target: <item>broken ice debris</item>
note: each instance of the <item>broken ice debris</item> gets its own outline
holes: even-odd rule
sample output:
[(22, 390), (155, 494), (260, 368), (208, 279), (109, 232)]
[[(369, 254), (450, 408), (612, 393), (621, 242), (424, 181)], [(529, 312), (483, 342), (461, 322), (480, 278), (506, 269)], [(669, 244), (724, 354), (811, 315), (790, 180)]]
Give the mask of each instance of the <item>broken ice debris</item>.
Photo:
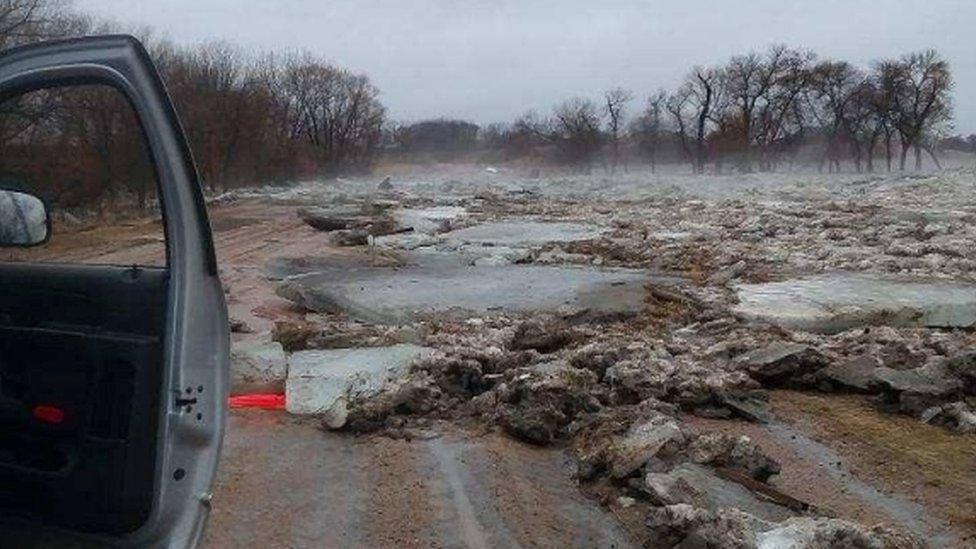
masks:
[(831, 334), (861, 326), (872, 325), (969, 328), (976, 325), (976, 286), (935, 280), (906, 280), (857, 274), (840, 273), (820, 275), (786, 281), (736, 285), (739, 303), (733, 310), (744, 317), (766, 321), (788, 329)]
[(481, 224), (450, 232), (446, 235), (449, 240), (459, 243), (478, 244), (488, 246), (538, 246), (553, 242), (569, 242), (593, 239), (603, 234), (604, 229), (595, 226), (574, 223), (556, 222), (508, 221)]
[(390, 379), (404, 375), (413, 361), (428, 356), (433, 350), (405, 343), (388, 347), (306, 351), (296, 352), (290, 356), (286, 392), (287, 411), (294, 414), (320, 415), (330, 428), (340, 428), (345, 424), (348, 413), (348, 403), (355, 398), (367, 398), (380, 392)]
[(277, 342), (260, 342), (247, 342), (235, 343), (231, 350), (231, 395), (253, 393), (279, 393), (284, 390), (287, 373), (287, 360), (281, 344)]
[(786, 520), (795, 514), (786, 507), (759, 498), (741, 484), (719, 477), (706, 467), (691, 463), (683, 463), (667, 473), (648, 473), (645, 477), (645, 488), (654, 503), (660, 505), (689, 504), (714, 511), (724, 508), (735, 508), (765, 520), (778, 521)]

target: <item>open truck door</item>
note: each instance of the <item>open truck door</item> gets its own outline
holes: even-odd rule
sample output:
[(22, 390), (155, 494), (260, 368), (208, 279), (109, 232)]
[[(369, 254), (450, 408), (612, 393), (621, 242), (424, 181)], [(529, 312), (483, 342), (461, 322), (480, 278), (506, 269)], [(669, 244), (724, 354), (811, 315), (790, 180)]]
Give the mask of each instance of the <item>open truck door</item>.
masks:
[[(165, 266), (22, 262), (0, 261), (0, 546), (77, 544), (170, 547), (191, 547), (199, 541), (206, 521), (225, 420), (229, 342), (227, 313), (198, 175), (174, 107), (145, 48), (131, 36), (101, 36), (44, 43), (14, 48), (0, 55), (0, 103), (9, 104), (28, 94), (86, 86), (102, 86), (120, 95), (135, 114), (138, 140), (144, 139), (154, 173), (165, 241)], [(50, 199), (0, 182), (0, 252), (58, 240), (57, 227), (50, 222)], [(33, 154), (46, 154), (47, 169), (62, 165), (77, 143), (50, 129), (63, 120), (56, 111), (48, 118), (36, 117), (31, 134), (51, 137), (30, 149)], [(18, 132), (0, 152), (11, 160), (25, 148), (25, 132)], [(44, 99), (34, 98), (33, 107), (44, 107)]]

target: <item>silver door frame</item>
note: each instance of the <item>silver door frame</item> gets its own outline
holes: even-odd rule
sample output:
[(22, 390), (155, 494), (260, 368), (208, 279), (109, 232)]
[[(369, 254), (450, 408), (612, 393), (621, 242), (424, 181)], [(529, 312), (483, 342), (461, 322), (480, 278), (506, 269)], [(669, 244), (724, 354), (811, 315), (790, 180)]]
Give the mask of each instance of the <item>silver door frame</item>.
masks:
[(144, 547), (192, 547), (199, 541), (209, 512), (211, 490), (216, 471), (224, 429), (228, 388), (229, 333), (226, 304), (217, 271), (216, 260), (199, 177), (175, 109), (148, 53), (138, 40), (130, 36), (113, 35), (55, 41), (13, 48), (0, 55), (0, 102), (33, 90), (69, 85), (102, 84), (114, 87), (128, 99), (138, 116), (158, 177), (165, 229), (169, 283), (163, 346), (164, 357), (152, 511), (145, 525), (125, 537), (100, 540), (114, 544)]

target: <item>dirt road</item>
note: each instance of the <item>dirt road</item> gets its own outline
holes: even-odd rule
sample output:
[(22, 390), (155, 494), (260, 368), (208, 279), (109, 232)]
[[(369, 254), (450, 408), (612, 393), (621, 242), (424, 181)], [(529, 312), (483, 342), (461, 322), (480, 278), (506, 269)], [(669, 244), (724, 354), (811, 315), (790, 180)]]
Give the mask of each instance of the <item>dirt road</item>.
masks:
[(583, 496), (571, 479), (570, 463), (560, 451), (532, 448), (496, 434), (475, 435), (446, 426), (431, 439), (407, 441), (378, 437), (361, 438), (322, 432), (314, 422), (293, 418), (278, 412), (238, 411), (230, 416), (206, 543), (206, 547), (570, 547), (631, 547), (630, 541), (615, 519)]

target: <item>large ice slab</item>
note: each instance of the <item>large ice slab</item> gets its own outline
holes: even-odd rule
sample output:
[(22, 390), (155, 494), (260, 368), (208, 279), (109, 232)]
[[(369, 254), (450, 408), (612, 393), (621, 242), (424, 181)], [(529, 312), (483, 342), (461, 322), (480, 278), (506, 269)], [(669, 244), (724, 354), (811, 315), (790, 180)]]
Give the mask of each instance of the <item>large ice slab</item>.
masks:
[(814, 276), (779, 282), (740, 285), (736, 287), (740, 303), (733, 310), (746, 317), (764, 320), (789, 329), (821, 333), (835, 333), (860, 326), (875, 325), (967, 328), (976, 325), (976, 286), (965, 284), (931, 280), (910, 280), (846, 273), (834, 273)]
[(432, 349), (406, 344), (387, 347), (302, 351), (291, 354), (286, 385), (286, 406), (288, 413), (322, 415), (333, 429), (340, 427), (345, 423), (348, 403), (355, 398), (368, 397), (379, 392), (388, 380), (404, 375), (413, 361), (430, 354)]
[(279, 294), (311, 310), (332, 313), (343, 312), (358, 320), (390, 324), (409, 323), (430, 314), (445, 315), (460, 318), (482, 315), (489, 312), (578, 311), (586, 310), (596, 313), (623, 313), (639, 311), (643, 305), (644, 284), (651, 280), (650, 274), (640, 270), (555, 267), (524, 265), (469, 267), (447, 266), (397, 269), (371, 268), (315, 273), (287, 278), (278, 289)]
[(593, 239), (603, 234), (604, 229), (596, 226), (576, 223), (558, 222), (505, 221), (481, 224), (450, 232), (445, 235), (449, 241), (460, 243), (516, 247), (537, 246), (553, 242), (569, 242)]
[(231, 394), (264, 393), (280, 393), (284, 388), (287, 371), (287, 359), (281, 344), (277, 342), (235, 342), (231, 348), (230, 364), (231, 368)]
[(394, 210), (391, 215), (401, 226), (412, 228), (415, 233), (426, 234), (431, 234), (439, 232), (460, 218), (467, 214), (465, 208), (454, 206), (436, 206), (427, 208), (413, 208)]

